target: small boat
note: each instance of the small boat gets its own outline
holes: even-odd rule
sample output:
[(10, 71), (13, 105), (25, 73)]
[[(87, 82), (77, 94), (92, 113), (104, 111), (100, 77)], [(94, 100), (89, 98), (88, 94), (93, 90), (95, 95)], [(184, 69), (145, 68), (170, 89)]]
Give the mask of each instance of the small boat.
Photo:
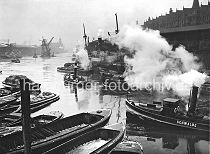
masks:
[[(37, 106), (37, 104), (39, 104), (43, 103), (43, 104), (47, 102), (55, 100), (56, 102), (58, 98), (59, 100), (59, 96), (56, 94), (49, 92), (43, 92), (38, 95), (30, 95), (30, 101), (31, 101), (30, 103), (31, 107)], [(11, 105), (20, 105), (21, 101), (21, 97), (20, 96), (14, 104)]]
[[(7, 116), (12, 113), (20, 113), (22, 112), (21, 107), (21, 105), (11, 105), (7, 107), (5, 107), (0, 109), (0, 118), (5, 118), (3, 117)], [(37, 103), (30, 108), (31, 112), (32, 113), (36, 112), (48, 106), (54, 102), (58, 100), (59, 100), (59, 96), (57, 99), (53, 100), (51, 100), (47, 102), (42, 103), (42, 102)], [(6, 124), (1, 123), (2, 126), (2, 124), (4, 125)]]
[(2, 74), (2, 71), (0, 71), (0, 74)]
[(143, 147), (140, 143), (133, 141), (125, 141), (127, 140), (123, 141), (116, 146), (111, 152), (110, 154), (126, 154), (124, 153), (129, 154), (143, 154)]
[(21, 115), (22, 117), (21, 113), (13, 113), (15, 112), (11, 113), (7, 115), (5, 115), (5, 116), (0, 118), (0, 125), (1, 123), (0, 128), (2, 128), (12, 125), (10, 124), (14, 124), (12, 123), (20, 120), (21, 120)]
[(18, 90), (10, 90), (6, 88), (0, 88), (0, 98), (1, 98), (9, 96), (13, 96), (17, 97), (20, 96), (20, 91)]
[(54, 51), (51, 56), (52, 57), (56, 57), (54, 53)]
[(20, 60), (17, 58), (13, 59), (12, 58), (11, 62), (16, 63), (20, 63)]
[(75, 63), (76, 62), (71, 62), (73, 63), (66, 63), (65, 62), (64, 67), (74, 67)]
[(65, 74), (64, 77), (64, 85), (68, 85), (73, 84), (81, 85), (85, 83), (86, 81), (84, 77), (77, 75), (75, 79), (74, 78), (74, 73), (73, 72), (69, 74)]
[[(50, 94), (46, 96), (45, 94), (43, 95), (38, 95), (37, 97), (33, 97), (31, 100), (30, 109), (31, 107), (31, 113), (33, 113), (42, 109), (59, 100), (60, 99), (59, 95), (53, 93), (47, 92), (47, 94)], [(21, 113), (22, 111), (21, 109), (16, 112), (17, 113)], [(14, 106), (16, 106), (15, 104)]]
[(70, 63), (65, 63), (63, 67), (57, 67), (57, 70), (58, 72), (67, 73), (71, 72), (74, 68), (75, 64), (74, 62)]
[(0, 88), (0, 98), (4, 96), (10, 95), (12, 92), (9, 90), (4, 88)]
[[(48, 97), (42, 97), (42, 99), (39, 99), (33, 102), (31, 102), (30, 107), (31, 113), (37, 112), (38, 111), (46, 107), (60, 99), (59, 95), (53, 94)], [(20, 113), (22, 112), (20, 102), (16, 102), (11, 105), (10, 105), (0, 108), (0, 117), (3, 118), (6, 116), (7, 116), (12, 113)], [(8, 125), (6, 124), (2, 122), (1, 125)]]
[(16, 112), (20, 111), (20, 107), (21, 109), (20, 105), (15, 105), (17, 106), (12, 106), (5, 108), (1, 108), (0, 111), (0, 118), (2, 117), (6, 117), (5, 116), (14, 112)]
[[(3, 137), (9, 135), (16, 133), (14, 132), (22, 131), (22, 118), (20, 114), (19, 115), (15, 114), (11, 114), (6, 117), (4, 117), (4, 122), (7, 121), (6, 123), (7, 123), (6, 127), (0, 127), (0, 137)], [(51, 111), (50, 113), (36, 116), (36, 117), (31, 118), (31, 123), (30, 121), (31, 128), (33, 128), (42, 127), (42, 126), (50, 123), (60, 119), (63, 117), (63, 113), (59, 111)]]
[(62, 154), (71, 153), (84, 154), (82, 153), (90, 154), (88, 153), (95, 154), (108, 154), (123, 138), (125, 131), (123, 124), (122, 123), (120, 124), (116, 124), (97, 129), (87, 133), (83, 134), (56, 147), (46, 152), (45, 154), (56, 153)]
[(69, 73), (73, 71), (73, 68), (69, 67), (57, 67), (57, 71), (63, 73)]
[(66, 63), (65, 62), (64, 67), (57, 67), (57, 71), (63, 73), (69, 73), (67, 74), (74, 72), (76, 68), (77, 71), (77, 74), (80, 75), (84, 76), (88, 76), (92, 74), (93, 74), (94, 71), (90, 68), (86, 69), (85, 69), (81, 67), (79, 62), (75, 62), (73, 63)]
[[(33, 129), (31, 131), (31, 142), (32, 140), (31, 149), (31, 153), (42, 153), (47, 151), (66, 142), (83, 134), (87, 133), (100, 127), (101, 127), (105, 126), (108, 122), (110, 118), (111, 114), (111, 110), (109, 109), (102, 109), (104, 110), (100, 110), (87, 113), (82, 113), (67, 117), (48, 124), (43, 126), (44, 127)], [(0, 144), (1, 152), (4, 153), (24, 153), (24, 145), (22, 137), (22, 132), (18, 132), (14, 134), (16, 135), (9, 135), (2, 138), (0, 138)]]
[[(78, 68), (77, 70), (77, 74), (80, 75), (87, 76), (93, 74), (93, 70), (89, 69), (91, 70), (86, 70), (82, 68)], [(74, 71), (74, 67), (72, 66), (68, 67), (58, 67), (57, 70), (58, 72), (65, 73), (70, 73)]]
[(20, 79), (30, 80), (28, 82), (30, 86), (29, 89), (30, 87), (30, 91), (36, 92), (40, 91), (40, 88), (41, 84), (37, 83), (35, 83), (35, 82), (31, 80), (27, 77), (23, 75), (11, 75), (5, 79), (2, 83), (4, 86), (6, 88), (13, 91), (17, 90), (16, 91), (20, 89)]
[(127, 111), (137, 115), (144, 119), (155, 122), (160, 124), (164, 124), (176, 127), (178, 128), (187, 129), (199, 131), (203, 131), (209, 133), (209, 126), (210, 118), (207, 116), (199, 114), (196, 113), (196, 105), (197, 99), (198, 87), (193, 86), (192, 95), (191, 99), (190, 100), (190, 105), (189, 109), (186, 113), (182, 111), (181, 110), (179, 104), (180, 104), (180, 100), (179, 99), (169, 98), (165, 98), (162, 102), (154, 101), (153, 103), (149, 103), (147, 104), (139, 102), (135, 102), (134, 100), (127, 99), (126, 101)]
[(14, 104), (17, 99), (18, 98), (14, 95), (6, 95), (8, 96), (0, 97), (0, 108), (1, 108), (8, 105), (13, 104)]
[(33, 58), (37, 58), (37, 56), (36, 51), (33, 56)]

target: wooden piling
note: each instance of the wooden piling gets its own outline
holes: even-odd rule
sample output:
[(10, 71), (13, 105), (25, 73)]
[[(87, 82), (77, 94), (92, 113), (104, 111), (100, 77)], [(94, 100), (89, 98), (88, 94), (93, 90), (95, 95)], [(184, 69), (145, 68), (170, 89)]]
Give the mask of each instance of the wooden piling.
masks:
[(78, 98), (77, 89), (77, 84), (75, 84), (73, 85), (75, 96), (75, 101), (78, 102)]
[(30, 154), (31, 150), (31, 135), (30, 118), (30, 92), (29, 90), (30, 84), (28, 79), (22, 79), (20, 80), (21, 96), (21, 102), (22, 118), (22, 127), (23, 133), (24, 149), (24, 153), (26, 154)]
[(78, 67), (76, 62), (75, 61), (74, 69), (74, 73), (73, 80), (76, 81), (77, 77), (77, 71)]

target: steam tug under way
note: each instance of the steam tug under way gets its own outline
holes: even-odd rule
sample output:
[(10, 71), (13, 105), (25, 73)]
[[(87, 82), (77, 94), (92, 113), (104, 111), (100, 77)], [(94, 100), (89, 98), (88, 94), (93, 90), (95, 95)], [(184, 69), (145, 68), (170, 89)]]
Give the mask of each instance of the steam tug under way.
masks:
[(189, 104), (189, 109), (186, 113), (180, 110), (179, 103), (180, 105), (180, 101), (179, 99), (167, 98), (162, 101), (164, 102), (155, 102), (154, 100), (152, 104), (145, 104), (140, 102), (136, 102), (127, 98), (126, 103), (127, 111), (132, 114), (139, 116), (141, 118), (154, 122), (156, 122), (173, 126), (192, 130), (204, 131), (208, 133), (209, 133), (209, 124), (210, 120), (208, 116), (204, 116), (200, 114), (197, 113), (196, 108), (197, 97), (198, 91), (198, 87), (194, 86), (193, 85), (192, 94)]

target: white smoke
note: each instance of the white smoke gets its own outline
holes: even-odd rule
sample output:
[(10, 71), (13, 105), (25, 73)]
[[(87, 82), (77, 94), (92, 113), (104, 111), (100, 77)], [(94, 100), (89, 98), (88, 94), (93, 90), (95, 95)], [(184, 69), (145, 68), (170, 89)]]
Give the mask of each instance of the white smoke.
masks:
[[(129, 49), (131, 53), (134, 53), (133, 58), (125, 57), (125, 62), (129, 65), (131, 69), (128, 69), (125, 73), (126, 77), (125, 79), (130, 86), (134, 86), (138, 88), (146, 88), (151, 85), (155, 82), (161, 82), (161, 84), (169, 83), (170, 80), (175, 82), (170, 82), (172, 89), (179, 94), (181, 94), (178, 87), (175, 89), (173, 85), (180, 84), (179, 81), (183, 81), (184, 84), (185, 78), (191, 78), (191, 82), (186, 82), (189, 86), (193, 85), (195, 81), (199, 81), (199, 85), (204, 82), (205, 75), (195, 71), (199, 69), (200, 65), (196, 62), (197, 58), (187, 51), (185, 49), (183, 46), (180, 46), (173, 51), (172, 50), (172, 46), (161, 36), (159, 31), (150, 30), (148, 29), (144, 30), (140, 27), (134, 26), (124, 26), (121, 30), (115, 43), (117, 43), (121, 47), (125, 47)], [(185, 75), (182, 73), (187, 73), (185, 72), (190, 72)]]
[(102, 29), (98, 29), (98, 35), (97, 33), (98, 37), (99, 38), (103, 38), (104, 34), (104, 30)]
[(199, 72), (195, 70), (192, 70), (190, 71), (180, 75), (176, 74), (172, 75), (168, 75), (164, 77), (163, 78), (163, 82), (176, 92), (179, 96), (185, 96), (189, 95), (189, 92), (192, 87), (192, 85), (194, 85), (198, 87), (202, 87), (201, 86), (205, 81), (207, 79), (207, 75), (205, 74), (199, 73)]
[(78, 44), (74, 50), (76, 51), (77, 60), (79, 61), (82, 68), (87, 69), (90, 63), (90, 60), (89, 59), (87, 50), (86, 50), (79, 45)]

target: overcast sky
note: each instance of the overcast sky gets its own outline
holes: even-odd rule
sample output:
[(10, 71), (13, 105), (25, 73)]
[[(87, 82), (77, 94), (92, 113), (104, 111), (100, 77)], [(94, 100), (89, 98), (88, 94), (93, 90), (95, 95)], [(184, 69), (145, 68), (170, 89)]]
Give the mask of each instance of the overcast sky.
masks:
[[(9, 39), (13, 42), (21, 44), (25, 42), (33, 44), (40, 44), (39, 39), (43, 37), (49, 39), (54, 36), (56, 41), (60, 37), (61, 37), (66, 47), (70, 49), (73, 48), (82, 37), (83, 33), (82, 24), (85, 23), (87, 33), (90, 37), (90, 41), (94, 36), (96, 39), (97, 35), (98, 29), (103, 29), (106, 36), (107, 31), (114, 31), (115, 27), (115, 13), (118, 13), (119, 26), (126, 24), (134, 24), (138, 18), (139, 24), (143, 24), (144, 20), (148, 19), (148, 17), (156, 17), (169, 11), (169, 8), (178, 9), (182, 9), (183, 7), (191, 7), (194, 0), (0, 0), (0, 41), (3, 39)], [(200, 3), (207, 4), (209, 0), (200, 0)]]

